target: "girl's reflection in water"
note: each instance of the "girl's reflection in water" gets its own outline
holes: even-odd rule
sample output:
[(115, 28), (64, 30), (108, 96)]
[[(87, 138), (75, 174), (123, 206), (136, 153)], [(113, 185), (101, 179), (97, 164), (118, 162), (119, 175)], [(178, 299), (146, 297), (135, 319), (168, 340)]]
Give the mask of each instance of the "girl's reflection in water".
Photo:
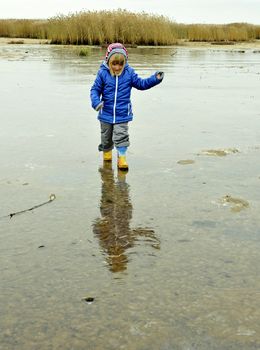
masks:
[(160, 249), (160, 242), (152, 229), (138, 227), (134, 229), (130, 229), (130, 223), (132, 216), (132, 212), (133, 208), (129, 196), (129, 186), (126, 181), (126, 173), (118, 170), (117, 182), (114, 178), (114, 173), (112, 169), (112, 164), (105, 161), (103, 167), (99, 169), (101, 175), (102, 185), (102, 189), (100, 205), (101, 218), (96, 219), (93, 225), (93, 232), (99, 239), (100, 244), (107, 257), (106, 258), (110, 271), (115, 272), (123, 271), (127, 269), (128, 257), (126, 253), (127, 249), (134, 246), (139, 237), (143, 237), (145, 242), (155, 249)]

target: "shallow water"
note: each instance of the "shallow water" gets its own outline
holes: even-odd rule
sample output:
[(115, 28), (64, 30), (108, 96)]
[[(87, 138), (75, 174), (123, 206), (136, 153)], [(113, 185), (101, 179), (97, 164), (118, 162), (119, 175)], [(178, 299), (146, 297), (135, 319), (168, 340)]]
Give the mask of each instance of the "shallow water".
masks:
[[(101, 155), (96, 151), (99, 140), (99, 126), (89, 101), (89, 91), (104, 53), (104, 49), (92, 48), (88, 57), (78, 58), (73, 48), (42, 45), (1, 45), (0, 49), (1, 163), (0, 186), (1, 206), (0, 217), (0, 263), (1, 279), (0, 308), (0, 349), (69, 349), (125, 349), (129, 350), (162, 349), (242, 349), (260, 349), (260, 281), (259, 277), (260, 205), (260, 89), (260, 55), (247, 48), (243, 54), (235, 50), (192, 48), (173, 48), (147, 48), (129, 49), (130, 63), (144, 77), (159, 69), (166, 73), (163, 84), (145, 92), (133, 91), (135, 119), (130, 126), (131, 145), (128, 157), (130, 169), (127, 175), (117, 172), (115, 158), (111, 168), (102, 166)], [(51, 192), (57, 196), (55, 200), (34, 210), (8, 217), (10, 213), (21, 211), (47, 201)], [(233, 203), (222, 198), (234, 198), (248, 204), (237, 211), (232, 210)]]

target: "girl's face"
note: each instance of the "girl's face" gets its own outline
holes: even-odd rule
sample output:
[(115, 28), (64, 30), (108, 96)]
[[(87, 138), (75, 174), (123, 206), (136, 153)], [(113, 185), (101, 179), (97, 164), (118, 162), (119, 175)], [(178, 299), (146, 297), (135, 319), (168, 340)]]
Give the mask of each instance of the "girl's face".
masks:
[(116, 54), (112, 56), (109, 61), (109, 66), (111, 74), (114, 75), (118, 76), (122, 73), (125, 63), (125, 59), (123, 55), (121, 54)]

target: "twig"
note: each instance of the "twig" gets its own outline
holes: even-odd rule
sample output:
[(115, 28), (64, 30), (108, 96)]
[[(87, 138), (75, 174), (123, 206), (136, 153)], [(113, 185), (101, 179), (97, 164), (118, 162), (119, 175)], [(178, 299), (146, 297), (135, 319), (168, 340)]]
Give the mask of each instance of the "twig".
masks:
[(3, 218), (11, 217), (10, 218), (10, 219), (14, 216), (20, 214), (30, 211), (31, 211), (42, 206), (47, 204), (55, 200), (56, 198), (55, 194), (51, 194), (49, 197), (49, 200), (43, 203), (36, 205), (32, 207), (31, 208), (16, 212), (12, 213), (11, 213), (8, 215), (0, 217), (0, 219)]

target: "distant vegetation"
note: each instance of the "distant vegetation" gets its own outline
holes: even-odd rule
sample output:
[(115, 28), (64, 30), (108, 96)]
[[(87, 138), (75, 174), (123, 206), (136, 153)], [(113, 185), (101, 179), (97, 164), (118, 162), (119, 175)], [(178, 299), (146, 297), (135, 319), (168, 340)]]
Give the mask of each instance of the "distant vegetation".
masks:
[(12, 19), (6, 20), (0, 19), (0, 36), (14, 38), (33, 38), (50, 40), (51, 43), (58, 44), (95, 45), (100, 45), (112, 42), (120, 42), (131, 45), (170, 45), (178, 43), (178, 40), (182, 39), (190, 41), (224, 42), (237, 41), (248, 41), (260, 39), (260, 25), (253, 25), (245, 23), (235, 23), (223, 25), (197, 24), (179, 24), (163, 16), (151, 15), (144, 13), (134, 13), (123, 10), (116, 10), (118, 11), (81, 12), (65, 16), (61, 15), (45, 20)]

